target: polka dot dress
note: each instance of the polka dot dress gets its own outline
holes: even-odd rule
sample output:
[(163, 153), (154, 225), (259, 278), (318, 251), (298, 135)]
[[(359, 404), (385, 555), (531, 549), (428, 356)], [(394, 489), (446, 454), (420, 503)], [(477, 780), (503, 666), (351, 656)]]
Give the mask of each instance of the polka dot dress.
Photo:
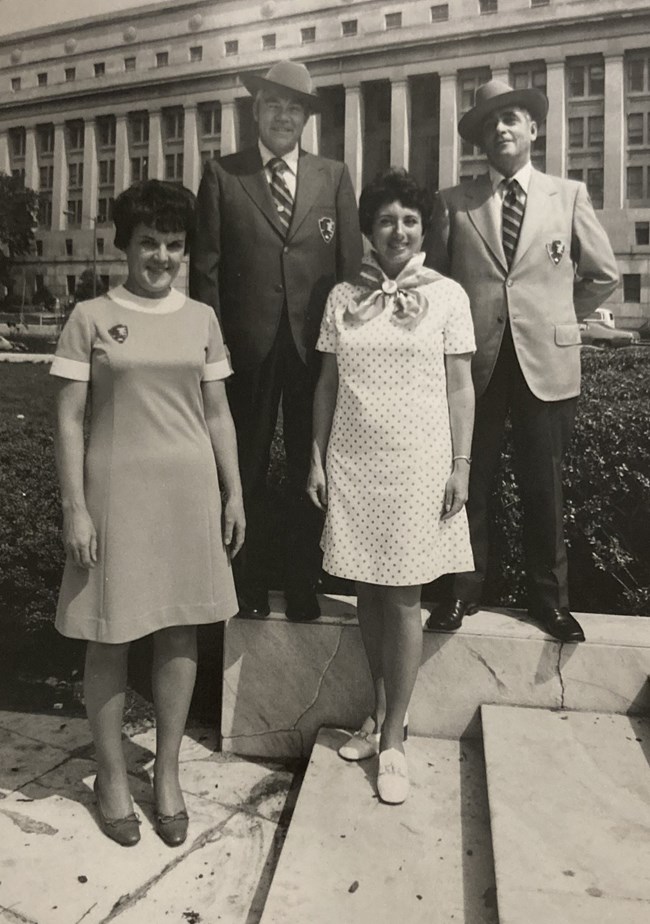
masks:
[(337, 354), (338, 394), (326, 459), (328, 510), (321, 544), (324, 552), (323, 568), (332, 575), (380, 585), (401, 586), (427, 583), (442, 574), (474, 569), (465, 509), (449, 521), (441, 522), (445, 486), (453, 464), (444, 360), (445, 353), (469, 353), (476, 349), (467, 295), (456, 282), (441, 276), (419, 290), (428, 298), (429, 310), (414, 330), (392, 323), (390, 304), (374, 319), (353, 327), (343, 316), (352, 298), (363, 290), (345, 282), (336, 286), (329, 296), (316, 349)]

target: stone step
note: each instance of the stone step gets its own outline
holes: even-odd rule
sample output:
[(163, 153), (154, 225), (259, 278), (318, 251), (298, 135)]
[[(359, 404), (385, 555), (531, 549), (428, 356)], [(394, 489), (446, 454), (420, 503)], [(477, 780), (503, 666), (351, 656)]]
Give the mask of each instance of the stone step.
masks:
[(543, 709), (485, 706), (481, 709), (500, 924), (649, 924), (650, 912), (650, 720), (610, 714), (557, 712)]
[(402, 806), (388, 806), (379, 802), (375, 789), (377, 758), (357, 763), (342, 761), (336, 750), (348, 735), (337, 729), (320, 729), (260, 924), (450, 924), (497, 924), (494, 879), (483, 761), (480, 743), (410, 737), (406, 746), (411, 782), (410, 796)]

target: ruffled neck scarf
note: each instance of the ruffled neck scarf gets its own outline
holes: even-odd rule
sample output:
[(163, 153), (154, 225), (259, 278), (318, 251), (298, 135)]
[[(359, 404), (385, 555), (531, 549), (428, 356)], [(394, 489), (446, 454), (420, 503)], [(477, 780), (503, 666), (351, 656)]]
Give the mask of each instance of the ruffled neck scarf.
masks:
[(421, 252), (414, 255), (395, 278), (388, 278), (373, 255), (364, 257), (359, 275), (352, 284), (364, 290), (354, 297), (353, 302), (345, 309), (344, 320), (352, 326), (358, 326), (371, 320), (390, 308), (391, 312), (391, 323), (411, 330), (418, 326), (426, 314), (429, 307), (428, 300), (419, 289), (423, 285), (436, 281), (441, 278), (439, 274), (432, 270), (423, 266), (425, 254)]

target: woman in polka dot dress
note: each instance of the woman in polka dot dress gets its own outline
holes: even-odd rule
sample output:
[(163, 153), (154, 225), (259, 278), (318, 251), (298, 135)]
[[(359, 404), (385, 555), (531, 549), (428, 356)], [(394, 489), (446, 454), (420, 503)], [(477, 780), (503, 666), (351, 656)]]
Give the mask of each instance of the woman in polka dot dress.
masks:
[(408, 792), (408, 775), (403, 743), (406, 712), (421, 660), (422, 634), (420, 599), (422, 585), (445, 573), (472, 570), (473, 560), (464, 505), (467, 497), (474, 404), (470, 366), (475, 344), (467, 295), (457, 283), (423, 266), (422, 240), (430, 219), (428, 196), (405, 171), (392, 170), (362, 190), (359, 209), (362, 230), (373, 246), (356, 281), (337, 285), (328, 298), (317, 347), (323, 354), (322, 370), (315, 397), (313, 453), (308, 492), (313, 502), (327, 513), (322, 542), (326, 572), (356, 581), (358, 621), (374, 685), (376, 709), (339, 752), (344, 758), (356, 760), (379, 753), (378, 793), (384, 802), (403, 802)]

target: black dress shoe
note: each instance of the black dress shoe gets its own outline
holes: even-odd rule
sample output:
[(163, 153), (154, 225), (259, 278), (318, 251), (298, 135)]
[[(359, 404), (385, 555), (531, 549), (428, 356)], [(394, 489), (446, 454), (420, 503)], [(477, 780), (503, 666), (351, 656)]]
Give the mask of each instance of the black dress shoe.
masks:
[(155, 828), (157, 833), (160, 837), (168, 846), (173, 847), (179, 846), (185, 842), (187, 835), (189, 818), (186, 810), (182, 810), (172, 816), (161, 814), (156, 810), (155, 817)]
[(441, 604), (431, 615), (427, 621), (426, 628), (438, 631), (453, 632), (460, 628), (465, 615), (472, 615), (478, 611), (478, 604), (455, 598), (449, 602)]
[(136, 813), (132, 812), (126, 816), (118, 818), (110, 818), (104, 815), (101, 805), (98, 782), (96, 776), (93, 786), (96, 802), (97, 814), (101, 830), (109, 838), (124, 847), (135, 846), (140, 840), (140, 820)]
[(320, 614), (320, 609), (316, 593), (312, 590), (302, 591), (294, 591), (286, 591), (286, 618), (291, 621), (298, 622), (313, 621), (319, 618)]
[(538, 622), (545, 631), (560, 641), (577, 643), (585, 640), (584, 633), (579, 623), (572, 615), (567, 607), (554, 608), (548, 607), (540, 607), (529, 610), (529, 616)]
[(267, 590), (257, 590), (248, 590), (238, 594), (239, 609), (237, 616), (241, 618), (266, 618), (270, 613), (268, 594)]

